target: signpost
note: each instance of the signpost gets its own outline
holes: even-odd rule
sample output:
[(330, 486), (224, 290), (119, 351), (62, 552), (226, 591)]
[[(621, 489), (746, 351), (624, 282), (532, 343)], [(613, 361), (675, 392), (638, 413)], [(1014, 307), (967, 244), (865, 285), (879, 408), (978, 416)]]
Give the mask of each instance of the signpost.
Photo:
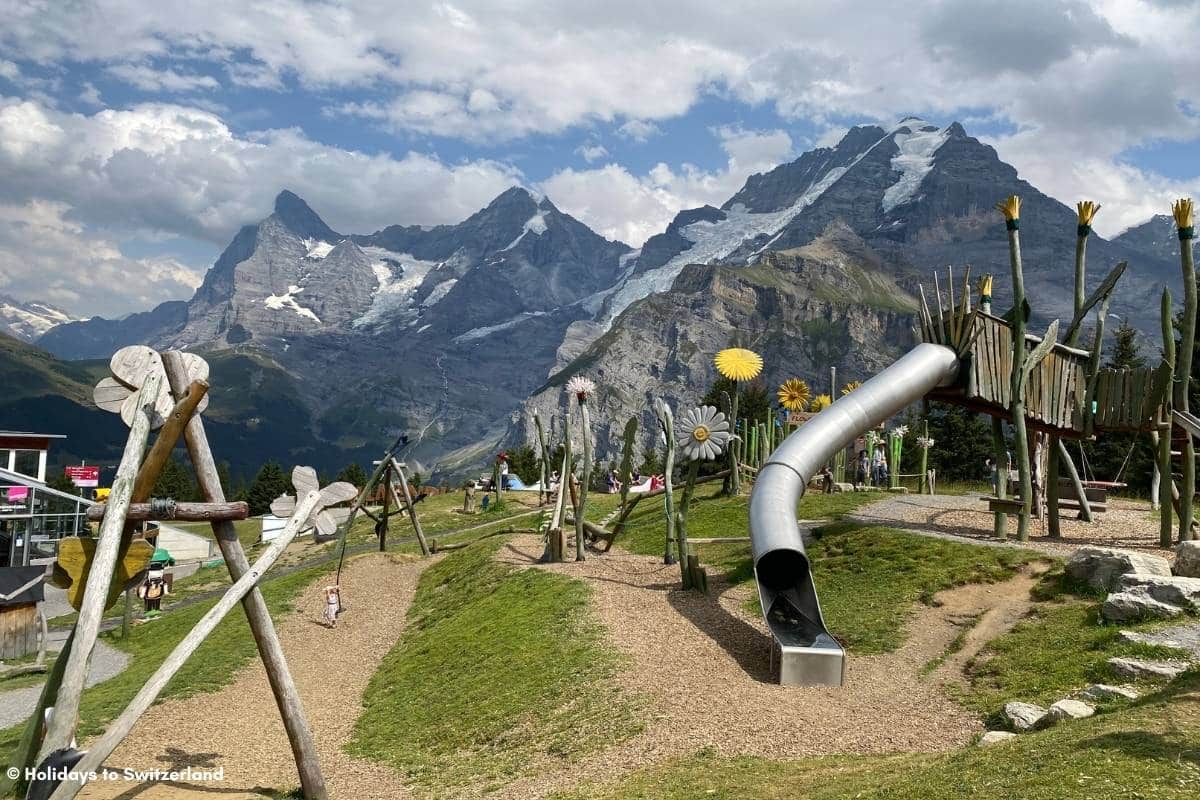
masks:
[(97, 487), (99, 485), (100, 473), (100, 465), (82, 465), (80, 466), (67, 466), (64, 470), (66, 477), (68, 477), (76, 487), (83, 488)]

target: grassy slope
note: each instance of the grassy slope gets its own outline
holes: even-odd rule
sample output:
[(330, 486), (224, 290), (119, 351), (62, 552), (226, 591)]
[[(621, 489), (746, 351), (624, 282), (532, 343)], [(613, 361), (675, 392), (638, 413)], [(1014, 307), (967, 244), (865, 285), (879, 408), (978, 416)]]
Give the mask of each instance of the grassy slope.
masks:
[[(127, 640), (112, 634), (102, 634), (107, 643), (130, 654), (130, 664), (124, 672), (86, 691), (81, 706), (80, 737), (98, 734), (119, 713), (171, 651), (215, 601), (207, 601), (167, 614), (154, 622), (133, 627)], [(244, 615), (234, 609), (168, 685), (160, 698), (189, 696), (218, 689), (231, 681), (239, 669), (255, 655), (256, 649)], [(278, 619), (291, 610), (293, 599), (304, 587), (327, 571), (327, 566), (297, 572), (263, 583), (263, 592), (274, 618)], [(0, 761), (6, 761), (21, 734), (23, 725), (0, 731)]]
[(582, 582), (540, 570), (519, 570), (494, 562), (493, 555), (504, 539), (482, 541), (449, 556), (423, 573), (402, 639), (386, 658), (364, 694), (365, 709), (348, 750), (357, 755), (380, 760), (407, 774), (414, 785), (429, 790), (476, 781), (496, 785), (537, 768), (542, 759), (567, 761), (627, 737), (639, 729), (632, 700), (618, 691), (611, 678), (619, 665), (617, 656), (602, 646), (600, 627), (586, 617), (588, 589)]

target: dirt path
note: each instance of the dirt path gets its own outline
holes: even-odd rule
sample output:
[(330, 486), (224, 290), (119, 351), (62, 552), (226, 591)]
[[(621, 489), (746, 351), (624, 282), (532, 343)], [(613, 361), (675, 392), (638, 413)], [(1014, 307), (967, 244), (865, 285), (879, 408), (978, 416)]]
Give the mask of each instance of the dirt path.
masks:
[[(614, 552), (584, 562), (540, 567), (586, 580), (593, 590), (592, 603), (614, 646), (629, 657), (629, 665), (619, 676), (624, 687), (648, 701), (645, 733), (559, 773), (522, 780), (491, 796), (509, 798), (537, 797), (590, 780), (611, 780), (642, 765), (709, 747), (725, 755), (754, 755), (777, 758), (824, 754), (945, 751), (961, 746), (983, 728), (979, 720), (950, 700), (943, 691), (944, 681), (990, 638), (1003, 632), (1025, 612), (1034, 578), (1023, 574), (1003, 584), (964, 587), (939, 594), (935, 607), (921, 607), (909, 622), (905, 644), (889, 655), (849, 658), (845, 686), (840, 689), (784, 687), (772, 682), (768, 634), (759, 616), (742, 611), (751, 589), (712, 580), (709, 596), (677, 590), (678, 567), (665, 567), (658, 558)], [(542, 550), (537, 537), (517, 537), (497, 556), (508, 563), (530, 567)], [(933, 680), (922, 676), (922, 667), (944, 653), (968, 622), (983, 615), (958, 655), (948, 658)]]
[[(322, 768), (332, 797), (359, 800), (392, 800), (409, 796), (397, 773), (379, 764), (353, 759), (341, 750), (352, 734), (366, 684), (401, 633), (420, 572), (431, 562), (373, 553), (350, 561), (341, 576), (345, 610), (336, 629), (327, 629), (321, 621), (323, 581), (308, 587), (298, 599), (297, 611), (280, 624), (280, 637), (320, 752)], [(224, 780), (196, 785), (118, 781), (90, 784), (79, 797), (154, 800), (162, 798), (256, 798), (273, 795), (258, 787), (287, 788), (299, 785), (290, 749), (260, 662), (256, 660), (241, 671), (233, 683), (219, 691), (156, 705), (139, 722), (129, 739), (108, 760), (110, 769), (168, 770), (224, 768)]]

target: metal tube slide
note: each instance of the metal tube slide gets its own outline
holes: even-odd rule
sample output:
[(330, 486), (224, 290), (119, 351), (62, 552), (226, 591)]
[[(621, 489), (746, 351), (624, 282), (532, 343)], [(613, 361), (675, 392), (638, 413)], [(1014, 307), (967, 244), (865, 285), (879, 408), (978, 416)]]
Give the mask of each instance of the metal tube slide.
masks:
[(779, 446), (758, 474), (750, 500), (750, 536), (755, 571), (765, 620), (780, 648), (780, 684), (840, 687), (844, 681), (845, 652), (825, 627), (797, 519), (797, 506), (811, 477), (841, 447), (869, 429), (875, 427), (937, 387), (953, 383), (960, 365), (953, 349), (923, 342), (851, 393), (843, 397), (803, 425)]

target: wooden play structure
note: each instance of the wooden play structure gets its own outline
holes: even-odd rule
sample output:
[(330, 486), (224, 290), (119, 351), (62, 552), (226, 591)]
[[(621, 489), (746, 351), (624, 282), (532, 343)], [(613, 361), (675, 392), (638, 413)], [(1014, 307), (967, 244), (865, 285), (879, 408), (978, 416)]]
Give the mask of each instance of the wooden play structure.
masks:
[[(345, 553), (347, 537), (358, 514), (362, 513), (375, 522), (375, 532), (379, 539), (379, 552), (385, 551), (390, 517), (397, 514), (406, 514), (409, 518), (422, 554), (428, 556), (431, 552), (423, 531), (416, 509), (419, 498), (414, 498), (413, 490), (406, 471), (407, 465), (396, 458), (397, 454), (408, 444), (408, 435), (401, 435), (376, 463), (376, 469), (356, 497), (345, 522), (340, 527), (343, 558)], [(367, 507), (368, 502), (375, 497), (382, 499), (379, 511), (373, 511)], [(339, 559), (338, 575), (340, 579), (341, 563)]]
[[(316, 750), (303, 708), (258, 583), (296, 535), (329, 505), (351, 499), (356, 491), (346, 483), (316, 490), (315, 471), (298, 466), (292, 478), (297, 486), (312, 486), (299, 500), (283, 532), (252, 565), (248, 562), (232, 522), (249, 514), (244, 503), (226, 504), (201, 416), (208, 394), (208, 365), (196, 355), (173, 351), (159, 353), (148, 347), (134, 346), (117, 351), (110, 363), (112, 375), (97, 386), (95, 399), (99, 407), (120, 414), (131, 430), (95, 537), (64, 538), (55, 570), (79, 616), (49, 676), (11, 762), (19, 770), (16, 779), (4, 776), (0, 796), (22, 798), (29, 792), (59, 800), (74, 798), (83, 787), (80, 776), (99, 769), (186, 661), (235, 605), (242, 603), (293, 751), (304, 798), (328, 798)], [(125, 590), (141, 581), (154, 549), (134, 536), (134, 519), (209, 521), (234, 584), (175, 648), (105, 733), (84, 753), (73, 748), (80, 704), (103, 614)], [(188, 505), (150, 496), (151, 488), (182, 435), (205, 501)], [(71, 775), (29, 788), (23, 770), (35, 766), (75, 767)], [(158, 437), (143, 458), (150, 431), (159, 427)]]
[[(1019, 199), (1014, 196), (999, 205), (1007, 224), (1013, 276), (1013, 308), (999, 317), (991, 312), (991, 275), (981, 281), (979, 306), (973, 307), (968, 268), (956, 300), (952, 269), (945, 294), (936, 275), (932, 306), (922, 286), (918, 331), (919, 340), (954, 348), (962, 364), (955, 384), (933, 390), (928, 397), (992, 416), (996, 464), (1008, 463), (1000, 422), (1012, 425), (1019, 487), (1016, 497), (1006, 498), (1005, 481), (998, 481), (998, 495), (989, 499), (989, 508), (996, 513), (996, 535), (1006, 536), (1006, 514), (1017, 514), (1020, 540), (1028, 540), (1028, 520), (1044, 501), (1051, 537), (1059, 536), (1059, 510), (1066, 507), (1087, 520), (1103, 508), (1109, 483), (1081, 481), (1064, 441), (1085, 439), (1108, 433), (1142, 433), (1160, 443), (1158, 469), (1163, 476), (1179, 475), (1183, 486), (1163, 480), (1164, 508), (1178, 511), (1180, 540), (1192, 538), (1191, 499), (1195, 492), (1193, 437), (1197, 432), (1187, 427), (1187, 391), (1196, 318), (1195, 277), (1190, 243), (1193, 235), (1191, 201), (1179, 201), (1175, 207), (1186, 291), (1182, 317), (1180, 355), (1176, 360), (1170, 292), (1165, 290), (1162, 301), (1163, 359), (1157, 366), (1135, 369), (1101, 368), (1105, 319), (1111, 297), (1127, 265), (1120, 262), (1089, 296), (1085, 296), (1086, 242), (1098, 204), (1080, 202), (1075, 272), (1074, 314), (1060, 343), (1058, 319), (1051, 323), (1042, 337), (1025, 332), (1031, 309), (1024, 295), (1019, 232)], [(1040, 441), (1047, 449), (1048, 469), (1035, 486), (1031, 455)], [(1090, 350), (1077, 346), (1083, 325), (1094, 309), (1097, 313)], [(1165, 513), (1160, 543), (1171, 545), (1171, 514)], [(1171, 453), (1180, 456), (1180, 470), (1172, 470)], [(1072, 500), (1059, 499), (1066, 488), (1074, 495)]]
[(44, 661), (45, 635), (45, 619), (39, 608), (43, 598), (45, 569), (39, 566), (29, 567), (16, 567), (0, 570), (0, 661), (21, 659), (32, 653), (40, 653), (39, 662)]

